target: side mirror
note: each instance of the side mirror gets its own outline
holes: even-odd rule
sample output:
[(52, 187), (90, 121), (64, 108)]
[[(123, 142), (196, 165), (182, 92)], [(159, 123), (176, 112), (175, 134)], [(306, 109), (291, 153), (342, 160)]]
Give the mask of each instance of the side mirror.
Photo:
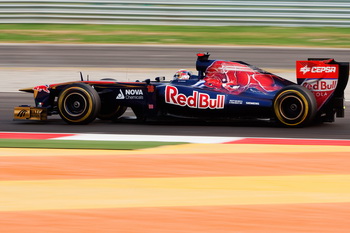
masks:
[(162, 77), (157, 77), (154, 79), (158, 82), (163, 81), (165, 81), (165, 77), (164, 76)]

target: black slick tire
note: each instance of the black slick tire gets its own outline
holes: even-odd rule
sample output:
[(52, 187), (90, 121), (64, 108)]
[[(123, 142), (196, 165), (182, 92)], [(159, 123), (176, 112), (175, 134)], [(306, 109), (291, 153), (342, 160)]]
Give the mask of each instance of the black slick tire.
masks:
[(58, 110), (60, 115), (63, 120), (70, 124), (87, 124), (95, 120), (96, 116), (100, 112), (101, 104), (99, 96), (95, 89), (93, 89), (90, 85), (82, 83), (77, 83), (66, 86), (59, 95), (58, 100)]
[(307, 125), (311, 123), (314, 119), (316, 115), (317, 109), (317, 105), (316, 100), (313, 94), (307, 88), (297, 85), (291, 85), (285, 87), (278, 92), (275, 97), (273, 103), (273, 111), (276, 118), (279, 123), (285, 126), (290, 127), (302, 127)]
[[(125, 112), (127, 108), (128, 107), (117, 105), (102, 105), (101, 111), (100, 112), (97, 116), (99, 119), (104, 120), (108, 120), (117, 121)], [(112, 111), (108, 110), (110, 109), (114, 109)]]

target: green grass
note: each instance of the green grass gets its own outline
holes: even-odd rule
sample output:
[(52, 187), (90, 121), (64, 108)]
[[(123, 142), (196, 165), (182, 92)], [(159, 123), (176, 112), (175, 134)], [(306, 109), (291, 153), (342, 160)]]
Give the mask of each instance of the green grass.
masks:
[(121, 150), (129, 150), (149, 148), (167, 145), (173, 145), (184, 144), (186, 143), (174, 142), (140, 142), (118, 141), (90, 141), (68, 140), (42, 140), (20, 139), (0, 139), (0, 148), (42, 148), (65, 149), (98, 149)]
[(318, 47), (350, 47), (350, 28), (343, 28), (319, 27), (315, 28), (293, 27), (266, 27), (232, 26), (222, 27), (188, 26), (166, 26), (110, 25), (67, 25), (45, 24), (0, 24), (0, 42), (5, 43), (11, 42), (20, 43), (96, 43), (121, 44), (125, 43), (132, 44), (182, 44), (205, 45), (246, 45), (269, 46), (295, 46)]

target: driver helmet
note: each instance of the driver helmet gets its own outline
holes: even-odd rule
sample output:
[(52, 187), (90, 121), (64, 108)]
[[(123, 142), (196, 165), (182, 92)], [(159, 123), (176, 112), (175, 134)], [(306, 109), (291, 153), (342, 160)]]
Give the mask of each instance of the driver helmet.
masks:
[(185, 80), (190, 79), (190, 78), (192, 75), (192, 73), (191, 72), (184, 69), (182, 69), (178, 71), (174, 74), (174, 80), (178, 80), (177, 79), (181, 80)]

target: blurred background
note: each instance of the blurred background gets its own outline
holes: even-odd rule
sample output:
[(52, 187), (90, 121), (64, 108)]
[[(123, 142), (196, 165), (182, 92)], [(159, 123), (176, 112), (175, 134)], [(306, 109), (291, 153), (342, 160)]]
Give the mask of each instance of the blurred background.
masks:
[(94, 78), (115, 78), (120, 81), (150, 78), (160, 76), (170, 78), (177, 69), (193, 69), (196, 52), (210, 51), (213, 58), (233, 60), (242, 60), (293, 80), (295, 61), (309, 57), (331, 57), (345, 61), (350, 47), (350, 5), (349, 1), (246, 1), (231, 1), (173, 0), (167, 1), (107, 0), (103, 1), (85, 0), (36, 0), (0, 1), (0, 80), (11, 76), (17, 79), (8, 79), (4, 84), (5, 91), (17, 91), (19, 86), (36, 85), (44, 80), (48, 83), (79, 78), (78, 72), (82, 71)]
[(6, 1), (1, 1), (1, 23), (41, 23), (64, 24), (108, 24), (165, 25), (229, 26), (312, 26), (323, 27), (327, 26), (346, 27), (350, 26), (349, 17), (349, 1), (345, 0), (330, 1), (322, 0), (317, 1), (311, 0), (295, 0), (279, 1), (275, 0), (265, 1), (260, 0), (242, 1), (222, 0), (218, 1), (194, 0), (163, 0), (149, 1), (127, 0), (74, 0), (70, 1), (64, 0), (39, 0), (35, 1), (27, 0), (10, 0)]
[[(291, 80), (295, 82), (295, 61), (310, 58), (334, 58), (338, 61), (350, 61), (350, 1), (342, 0), (233, 1), (229, 0), (212, 1), (200, 0), (155, 0), (151, 1), (131, 0), (0, 0), (0, 131), (124, 134), (190, 135), (289, 138), (317, 138), (350, 139), (349, 110), (333, 124), (317, 125), (299, 129), (271, 127), (264, 124), (236, 123), (232, 125), (160, 124), (113, 124), (101, 121), (87, 126), (71, 126), (58, 119), (42, 123), (23, 123), (13, 122), (13, 107), (22, 104), (33, 104), (32, 94), (20, 93), (18, 89), (59, 82), (80, 80), (80, 71), (91, 79), (112, 78), (122, 81), (142, 80), (163, 75), (169, 81), (178, 69), (195, 70), (196, 52), (211, 52), (211, 59), (241, 60)], [(78, 156), (75, 150), (70, 154), (66, 151), (57, 156), (45, 151), (43, 156), (37, 156), (36, 152), (22, 156), (26, 149), (13, 156), (4, 150), (1, 165), (13, 168), (1, 170), (6, 179), (18, 180), (18, 187), (25, 183), (15, 173), (24, 171), (22, 175), (35, 184), (41, 177), (38, 172), (61, 175), (72, 174), (84, 179), (96, 177), (97, 183), (102, 176), (93, 176), (94, 172), (104, 174), (109, 166), (114, 173), (129, 171), (125, 177), (137, 177), (138, 172), (155, 172), (148, 177), (156, 177), (161, 169), (167, 170), (167, 166), (184, 169), (188, 174), (170, 170), (171, 175), (190, 176), (202, 173), (216, 175), (211, 169), (223, 170), (217, 164), (221, 163), (229, 170), (230, 174), (254, 177), (258, 174), (289, 176), (277, 187), (289, 187), (290, 175), (299, 176), (300, 189), (290, 195), (307, 195), (308, 203), (315, 203), (314, 196), (331, 203), (276, 205), (240, 205), (198, 208), (194, 207), (156, 208), (91, 209), (82, 210), (76, 209), (45, 211), (0, 211), (0, 232), (148, 232), (242, 232), (349, 232), (349, 203), (338, 201), (338, 196), (348, 198), (349, 189), (337, 195), (331, 192), (349, 182), (349, 153), (344, 145), (333, 153), (320, 145), (298, 149), (281, 145), (272, 148), (274, 156), (265, 151), (265, 155), (261, 154), (261, 148), (248, 145), (242, 149), (242, 154), (237, 154), (237, 148), (234, 144), (229, 151), (218, 149), (215, 156), (208, 155), (209, 160), (196, 149), (190, 149), (187, 153), (193, 153), (193, 163), (199, 163), (198, 167), (191, 168), (191, 155), (186, 154), (178, 158), (171, 149), (156, 155), (153, 159), (168, 160), (168, 165), (152, 164), (152, 153), (138, 157), (132, 156), (130, 161), (121, 156), (104, 156), (98, 155), (87, 158), (85, 152)], [(12, 201), (9, 205), (20, 206), (22, 202), (30, 203), (29, 195), (44, 195), (33, 204), (34, 208), (46, 208), (46, 198), (59, 205), (65, 201), (60, 194), (70, 194), (66, 197), (74, 203), (80, 201), (84, 195), (81, 184), (69, 183), (66, 189), (49, 179), (47, 183), (42, 182), (42, 187), (48, 187), (47, 192), (38, 191), (38, 186), (15, 190), (12, 196), (5, 187), (4, 192)], [(118, 197), (120, 190), (111, 193), (111, 188), (116, 186), (108, 183), (104, 192), (98, 184), (91, 189), (86, 189), (86, 193), (96, 198), (96, 208), (102, 203), (107, 207), (110, 202), (105, 196)], [(302, 182), (304, 174), (316, 174), (320, 178), (323, 173), (344, 175), (325, 178), (316, 182), (320, 188), (307, 194), (304, 189), (313, 186)], [(144, 193), (130, 185), (126, 198), (132, 193), (139, 194)], [(150, 197), (164, 188), (149, 188)], [(345, 95), (349, 109), (350, 92), (348, 84)], [(286, 190), (282, 189), (275, 195), (285, 197)], [(272, 193), (260, 193), (263, 200)], [(266, 186), (253, 184), (260, 191)], [(113, 172), (105, 176), (115, 178)], [(92, 185), (90, 180), (86, 180), (86, 186)], [(246, 155), (249, 148), (256, 150)], [(193, 201), (201, 200), (194, 194)], [(246, 195), (238, 190), (240, 197)], [(190, 186), (198, 181), (191, 181)]]
[(303, 1), (299, 0), (279, 1), (232, 1), (228, 0), (216, 1), (187, 0), (151, 1), (143, 1), (131, 0), (127, 1), (113, 0), (102, 1), (86, 0), (69, 1), (65, 0), (40, 0), (36, 1), (26, 0), (14, 0), (10, 1), (0, 1), (1, 42), (49, 42), (72, 43), (112, 43), (187, 44), (242, 45), (281, 45), (349, 47), (348, 36), (350, 21), (350, 1)]

